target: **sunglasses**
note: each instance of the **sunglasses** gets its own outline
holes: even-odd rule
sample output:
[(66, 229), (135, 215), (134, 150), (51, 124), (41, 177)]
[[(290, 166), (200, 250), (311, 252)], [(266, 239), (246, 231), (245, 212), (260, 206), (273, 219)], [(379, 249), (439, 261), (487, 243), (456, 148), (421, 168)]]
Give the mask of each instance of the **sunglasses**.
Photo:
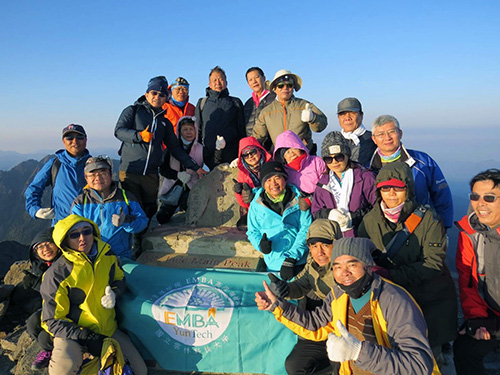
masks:
[[(488, 203), (492, 203), (495, 202), (498, 197), (494, 195), (486, 195), (482, 196), (483, 200)], [(470, 201), (479, 201), (481, 197), (479, 194), (475, 193), (470, 193), (469, 196)]]
[(333, 156), (329, 156), (323, 157), (324, 162), (327, 164), (328, 164), (332, 163), (335, 158), (335, 161), (340, 162), (344, 161), (345, 157), (345, 155), (341, 153)]
[(257, 154), (257, 149), (252, 149), (254, 150), (251, 150), (243, 154), (242, 155), (243, 158), (246, 159)]
[(149, 93), (154, 97), (159, 96), (161, 98), (165, 98), (166, 96), (166, 94), (156, 91), (151, 90)]
[(64, 139), (68, 141), (73, 141), (75, 138), (80, 141), (85, 139), (85, 136), (80, 134), (75, 134), (73, 135), (68, 135), (64, 136)]
[(78, 239), (81, 235), (86, 236), (92, 235), (93, 234), (93, 230), (89, 228), (90, 229), (86, 229), (80, 232), (73, 232), (68, 235), (70, 239)]
[(392, 189), (394, 189), (395, 192), (402, 192), (406, 190), (406, 187), (399, 187), (389, 186), (385, 186), (380, 188), (380, 191), (386, 193), (390, 191)]
[(275, 86), (279, 89), (283, 89), (286, 85), (287, 88), (292, 88), (295, 86), (291, 83), (280, 83)]

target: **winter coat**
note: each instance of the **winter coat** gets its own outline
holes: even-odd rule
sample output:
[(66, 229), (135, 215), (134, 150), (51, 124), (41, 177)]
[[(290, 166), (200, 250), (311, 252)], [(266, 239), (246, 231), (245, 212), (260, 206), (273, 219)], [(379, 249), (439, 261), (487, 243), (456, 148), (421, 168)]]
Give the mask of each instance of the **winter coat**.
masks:
[[(455, 286), (445, 263), (447, 243), (446, 232), (442, 223), (438, 216), (432, 208), (428, 207), (420, 223), (408, 237), (397, 253), (391, 258), (394, 263), (388, 269), (392, 280), (406, 289), (415, 299), (423, 311), (429, 330), (429, 340), (432, 347), (451, 341), (455, 338), (457, 325), (457, 308)], [(381, 169), (376, 179), (376, 184), (394, 178), (405, 182), (407, 189), (407, 197), (399, 217), (397, 224), (390, 223), (384, 216), (380, 205), (381, 201), (380, 196), (374, 207), (364, 218), (358, 230), (359, 237), (368, 237), (382, 253), (396, 233), (404, 229), (404, 223), (411, 214), (420, 206), (415, 199), (415, 193), (413, 180), (410, 169), (403, 163), (392, 163)]]
[[(125, 290), (124, 272), (119, 265), (117, 258), (110, 250), (110, 246), (100, 239), (99, 230), (96, 224), (89, 220), (76, 215), (71, 215), (55, 224), (53, 236), (55, 244), (62, 249), (62, 256), (48, 269), (44, 275), (41, 288), (41, 294), (44, 301), (42, 309), (42, 327), (53, 336), (67, 339), (78, 340), (82, 326), (95, 332), (109, 337), (114, 333), (117, 327), (115, 316), (115, 309), (105, 309), (101, 304), (101, 299), (104, 295), (106, 286), (110, 285), (117, 296), (122, 295)], [(66, 247), (64, 240), (67, 233), (79, 221), (86, 221), (92, 224), (94, 231), (94, 242), (97, 246), (98, 254), (92, 263), (86, 254)]]
[[(434, 361), (426, 336), (426, 323), (418, 306), (413, 299), (404, 289), (393, 283), (374, 274), (370, 294), (371, 315), (377, 343), (362, 341), (361, 349), (358, 358), (354, 362), (357, 367), (374, 374), (396, 375), (407, 374), (419, 375), (440, 374), (436, 366), (433, 371)], [(323, 305), (312, 311), (303, 311), (293, 304), (279, 299), (271, 306), (271, 310), (277, 320), (297, 334), (306, 339), (313, 341), (320, 341), (327, 340), (329, 332), (340, 336), (336, 324), (339, 319), (348, 329), (347, 318), (347, 308), (350, 298), (336, 284), (325, 299)], [(340, 375), (346, 375), (351, 374), (350, 364), (346, 361), (341, 363)]]
[(204, 160), (207, 166), (212, 170), (215, 166), (214, 155), (215, 151), (216, 135), (223, 136), (226, 142), (226, 146), (222, 151), (221, 162), (230, 162), (238, 157), (238, 143), (241, 138), (245, 137), (245, 125), (243, 111), (243, 104), (239, 98), (229, 96), (229, 92), (227, 88), (219, 92), (206, 88), (206, 98), (200, 98), (196, 106), (195, 114), (199, 127), (198, 141), (204, 146)]
[[(120, 171), (144, 175), (149, 174), (158, 174), (158, 168), (161, 164), (163, 151), (162, 143), (164, 143), (172, 154), (186, 167), (195, 171), (200, 168), (195, 161), (190, 158), (179, 145), (173, 130), (172, 124), (164, 116), (166, 110), (156, 110), (149, 104), (143, 95), (132, 105), (125, 108), (119, 118), (114, 131), (115, 137), (122, 141), (120, 149), (121, 160), (120, 167)], [(139, 133), (146, 129), (148, 127), (148, 131), (154, 133), (153, 140), (149, 143), (144, 142)]]
[[(254, 182), (250, 176), (250, 172), (247, 170), (243, 164), (242, 152), (246, 147), (253, 146), (257, 147), (261, 151), (261, 155), (264, 155), (264, 162), (270, 161), (271, 156), (261, 145), (254, 137), (246, 137), (241, 139), (239, 143), (238, 160), (238, 172), (237, 181), (241, 183), (247, 183), (251, 188), (255, 188)], [(241, 194), (235, 192), (235, 195), (238, 202), (242, 207), (246, 208), (250, 205), (244, 202)]]
[[(348, 207), (351, 215), (353, 229), (343, 232), (343, 237), (356, 237), (357, 229), (364, 215), (372, 208), (375, 203), (377, 198), (375, 184), (374, 185), (375, 177), (373, 173), (355, 162), (351, 162), (354, 176), (354, 181)], [(321, 176), (314, 193), (311, 209), (312, 214), (315, 219), (322, 218), (327, 218), (331, 210), (338, 208), (333, 194), (329, 186), (329, 169), (327, 172)]]
[[(456, 223), (460, 231), (459, 235), (456, 258), (461, 305), (465, 319), (480, 318), (486, 318), (493, 315), (500, 316), (500, 302), (498, 285), (500, 281), (500, 275), (498, 267), (498, 261), (500, 246), (500, 227), (490, 228), (480, 223), (475, 213), (471, 208), (469, 213)], [(478, 258), (483, 259), (484, 265), (479, 264)]]
[(175, 134), (177, 135), (177, 125), (178, 121), (181, 117), (188, 116), (195, 116), (195, 106), (188, 102), (189, 96), (186, 100), (186, 103), (183, 108), (176, 106), (171, 100), (164, 105), (163, 108), (165, 111), (164, 117), (168, 119), (172, 125)]
[(276, 213), (263, 203), (263, 199), (260, 195), (265, 194), (263, 188), (254, 189), (255, 196), (250, 205), (248, 213), (248, 223), (247, 237), (255, 249), (260, 251), (260, 242), (264, 233), (267, 234), (267, 238), (272, 242), (272, 251), (268, 254), (264, 254), (264, 260), (269, 271), (279, 271), (285, 259), (290, 258), (297, 260), (297, 265), (304, 264), (307, 258), (308, 250), (306, 243), (307, 232), (312, 221), (310, 211), (301, 211), (298, 205), (298, 200), (300, 193), (296, 187), (288, 184), (287, 188), (291, 189), (293, 194), (293, 198), (287, 205), (282, 216)]
[(371, 159), (373, 155), (377, 148), (375, 144), (372, 139), (372, 132), (367, 130), (364, 134), (358, 137), (360, 142), (357, 146), (353, 141), (349, 139), (345, 139), (349, 146), (351, 150), (351, 160), (353, 160), (365, 167), (368, 167)]
[(244, 117), (246, 129), (246, 134), (248, 137), (253, 136), (253, 129), (258, 117), (262, 110), (264, 108), (270, 104), (275, 101), (276, 95), (272, 90), (267, 95), (260, 99), (259, 105), (257, 107), (252, 96), (245, 102), (244, 107)]
[[(109, 196), (103, 198), (94, 190), (87, 186), (79, 196), (74, 200), (71, 213), (84, 217), (93, 221), (99, 228), (101, 235), (101, 239), (110, 245), (114, 254), (120, 257), (131, 258), (132, 234), (140, 232), (146, 228), (148, 224), (148, 219), (140, 204), (131, 192), (126, 192), (118, 186), (114, 181), (111, 186), (111, 192)], [(125, 221), (120, 227), (115, 227), (112, 222), (112, 214), (120, 214), (120, 210), (128, 216)]]
[[(304, 140), (307, 144), (308, 149), (311, 150), (314, 144), (311, 131), (320, 132), (326, 128), (327, 124), (327, 116), (313, 104), (303, 99), (292, 96), (291, 99), (283, 104), (279, 101), (275, 100), (262, 110), (256, 121), (253, 131), (253, 136), (258, 139), (261, 144), (269, 135), (276, 149), (276, 140), (279, 135), (285, 131), (289, 130), (298, 135), (300, 140)], [(307, 104), (311, 104), (311, 109), (315, 115), (312, 122), (306, 123), (301, 120), (301, 115)]]
[[(416, 199), (421, 205), (429, 204), (435, 209), (440, 216), (446, 228), (450, 228), (453, 223), (453, 202), (450, 188), (443, 174), (438, 165), (430, 156), (423, 152), (414, 150), (407, 150), (401, 143), (401, 158), (396, 162), (404, 162), (411, 168), (415, 185)], [(368, 167), (377, 173), (382, 166), (381, 159), (377, 152), (374, 153)]]
[(299, 188), (300, 191), (311, 194), (315, 191), (316, 185), (326, 169), (326, 165), (321, 157), (309, 155), (309, 151), (298, 135), (291, 131), (285, 131), (276, 138), (275, 149), (273, 156), (274, 160), (275, 160), (285, 163), (284, 159), (281, 158), (281, 148), (295, 148), (303, 150), (306, 154), (306, 158), (302, 161), (300, 169), (297, 171), (285, 164), (285, 169), (288, 174), (288, 178), (287, 182), (294, 185)]
[(60, 163), (52, 190), (51, 205), (54, 210), (55, 217), (52, 221), (53, 226), (58, 221), (69, 215), (72, 202), (81, 192), (86, 183), (84, 173), (85, 164), (90, 155), (86, 149), (84, 155), (76, 158), (71, 156), (66, 150), (62, 149), (56, 152), (56, 156), (45, 163), (25, 191), (26, 203), (26, 210), (32, 218), (36, 218), (36, 212), (41, 208), (41, 202), (44, 191), (47, 187), (52, 185), (52, 168), (55, 159), (59, 159)]

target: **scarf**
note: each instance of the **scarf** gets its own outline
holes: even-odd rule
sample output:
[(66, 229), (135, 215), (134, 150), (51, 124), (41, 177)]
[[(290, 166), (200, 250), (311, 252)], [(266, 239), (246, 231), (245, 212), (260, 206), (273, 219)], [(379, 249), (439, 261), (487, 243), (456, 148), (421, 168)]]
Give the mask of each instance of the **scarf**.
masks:
[(383, 213), (386, 219), (394, 223), (397, 223), (401, 212), (405, 202), (404, 202), (397, 206), (393, 208), (388, 208), (385, 203), (382, 200), (380, 204)]
[(267, 192), (265, 193), (269, 200), (273, 203), (278, 203), (283, 201), (286, 193), (286, 188), (281, 195), (276, 198), (272, 198)]
[(398, 160), (401, 156), (401, 150), (402, 152), (401, 145), (400, 145), (396, 151), (391, 155), (387, 156), (383, 155), (381, 151), (377, 147), (377, 152), (381, 159), (382, 163), (389, 163)]
[(289, 163), (285, 164), (289, 167), (297, 171), (298, 171), (301, 169), (301, 165), (302, 161), (306, 158), (307, 154), (305, 153), (304, 153)]
[(342, 173), (340, 181), (334, 171), (329, 170), (329, 183), (328, 185), (333, 195), (338, 208), (349, 210), (349, 203), (352, 190), (354, 182), (354, 176), (353, 169), (351, 168)]
[(175, 106), (180, 107), (178, 108), (183, 108), (185, 105), (187, 101), (179, 102), (180, 101), (176, 101), (172, 96), (171, 100)]
[(343, 129), (341, 132), (345, 139), (349, 139), (349, 140), (353, 141), (356, 146), (359, 145), (360, 141), (358, 137), (363, 135), (366, 131), (366, 129), (363, 124), (359, 124), (361, 125), (353, 131), (351, 132), (345, 132)]

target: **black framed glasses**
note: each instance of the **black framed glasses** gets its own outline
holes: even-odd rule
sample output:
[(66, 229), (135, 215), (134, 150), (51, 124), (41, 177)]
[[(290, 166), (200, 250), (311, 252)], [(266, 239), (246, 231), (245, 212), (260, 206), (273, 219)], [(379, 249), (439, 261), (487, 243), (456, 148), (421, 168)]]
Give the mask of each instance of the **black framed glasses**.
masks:
[(341, 153), (340, 153), (333, 156), (329, 156), (323, 157), (324, 162), (327, 164), (329, 164), (333, 162), (333, 160), (337, 161), (338, 162), (343, 162), (345, 159), (345, 155)]
[(479, 201), (481, 197), (486, 203), (491, 203), (495, 202), (498, 197), (495, 195), (484, 195), (482, 196), (476, 193), (470, 193), (469, 196), (470, 201)]
[(78, 239), (81, 235), (85, 236), (89, 236), (93, 234), (93, 230), (90, 228), (86, 229), (85, 229), (80, 232), (73, 232), (68, 235), (69, 238), (72, 239)]

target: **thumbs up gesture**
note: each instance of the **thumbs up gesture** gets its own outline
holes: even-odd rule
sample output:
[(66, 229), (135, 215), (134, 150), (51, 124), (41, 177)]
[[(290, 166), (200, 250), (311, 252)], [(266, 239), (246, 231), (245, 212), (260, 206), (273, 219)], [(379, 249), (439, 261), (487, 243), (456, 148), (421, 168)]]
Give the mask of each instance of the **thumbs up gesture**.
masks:
[(139, 132), (140, 135), (143, 141), (147, 143), (150, 143), (153, 139), (154, 134), (148, 131), (149, 127), (148, 125), (142, 132)]
[(221, 150), (225, 148), (226, 144), (226, 142), (223, 136), (217, 135), (216, 140), (216, 148), (217, 150)]
[(105, 289), (105, 293), (103, 297), (101, 299), (101, 304), (104, 308), (109, 309), (110, 309), (114, 308), (116, 301), (116, 294), (112, 291), (111, 286), (107, 285)]
[(311, 109), (311, 104), (309, 103), (307, 103), (305, 108), (301, 113), (301, 118), (302, 122), (311, 122), (314, 118), (314, 114), (312, 110)]
[(117, 227), (121, 226), (124, 222), (126, 218), (126, 216), (123, 212), (123, 208), (121, 207), (120, 206), (119, 213), (120, 214), (113, 214), (112, 217), (112, 224), (116, 227)]
[(326, 346), (329, 359), (335, 362), (342, 362), (357, 359), (361, 350), (362, 345), (361, 341), (357, 340), (353, 335), (349, 333), (339, 319), (336, 324), (338, 330), (341, 336), (334, 335), (333, 333), (329, 334)]
[(263, 284), (265, 291), (260, 291), (255, 293), (255, 301), (259, 310), (270, 310), (271, 306), (277, 299), (276, 295), (271, 291), (269, 287), (265, 281), (263, 281)]

